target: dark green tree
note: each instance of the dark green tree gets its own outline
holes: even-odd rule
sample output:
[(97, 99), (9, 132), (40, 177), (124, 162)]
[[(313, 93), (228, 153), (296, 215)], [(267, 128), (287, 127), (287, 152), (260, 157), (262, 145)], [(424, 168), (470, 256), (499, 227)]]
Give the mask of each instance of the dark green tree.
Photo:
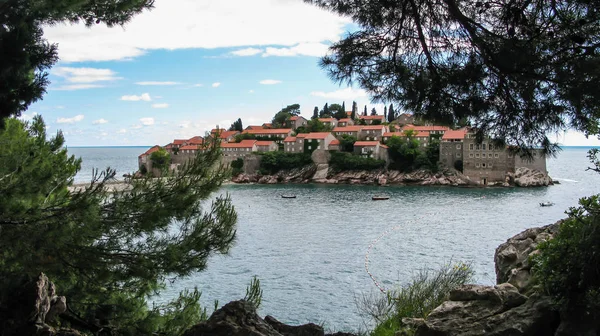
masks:
[(388, 122), (391, 122), (395, 120), (396, 118), (395, 112), (393, 108), (393, 104), (390, 104), (388, 111)]
[(485, 0), (476, 1), (442, 0), (438, 1), (370, 0), (362, 1), (304, 0), (353, 19), (359, 28), (331, 46), (329, 55), (322, 59), (321, 64), (335, 81), (341, 83), (356, 82), (367, 91), (374, 101), (396, 101), (422, 119), (451, 126), (466, 117), (475, 129), (480, 139), (486, 134), (523, 149), (540, 145), (547, 152), (554, 152), (557, 148), (546, 135), (570, 128), (592, 135), (599, 135), (600, 103), (600, 90), (595, 89), (600, 77), (600, 9), (597, 1), (581, 0), (564, 1), (520, 0), (503, 1)]
[(352, 110), (351, 119), (354, 120), (356, 119), (358, 111), (357, 104), (354, 100), (352, 106)]
[(365, 105), (363, 113), (363, 116), (367, 116), (367, 106)]
[(333, 127), (327, 125), (319, 120), (318, 119), (313, 119), (309, 120), (305, 126), (298, 127), (296, 130), (296, 133), (301, 133), (320, 132), (324, 132), (331, 131)]
[(319, 108), (316, 106), (315, 105), (313, 112), (312, 120), (313, 119), (317, 119), (319, 116)]
[(388, 117), (387, 106), (384, 106), (384, 121), (388, 121)]
[(377, 112), (375, 107), (373, 107), (371, 111), (371, 114), (369, 115), (373, 116), (377, 115)]
[(343, 101), (342, 106), (342, 110), (344, 110), (344, 114), (346, 112), (345, 103), (345, 101)]
[(331, 115), (328, 103), (326, 103), (323, 108), (320, 112), (319, 118), (327, 118), (331, 117)]
[(276, 113), (271, 122), (274, 128), (290, 128), (291, 126), (288, 120), (293, 116), (297, 116), (300, 112), (300, 104), (293, 104), (281, 109), (280, 111)]
[(235, 131), (242, 132), (243, 130), (243, 126), (241, 118), (237, 118), (239, 119), (233, 122), (228, 130), (231, 131)]
[(345, 152), (353, 152), (354, 150), (354, 144), (357, 140), (356, 138), (350, 135), (344, 134), (339, 138), (340, 144), (340, 151)]
[(160, 150), (155, 151), (150, 154), (150, 160), (152, 163), (152, 167), (155, 168), (162, 170), (167, 169), (171, 162), (170, 154), (163, 148), (158, 149)]
[(338, 104), (332, 104), (329, 106), (329, 110), (333, 118), (340, 119), (346, 118), (347, 116), (345, 110), (343, 106)]
[[(79, 188), (71, 189), (74, 177), (81, 167), (81, 160), (67, 154), (62, 133), (49, 138), (43, 120), (38, 116), (29, 124), (16, 119), (8, 119), (0, 133), (0, 143), (3, 149), (0, 159), (0, 266), (0, 279), (4, 281), (26, 275), (33, 277), (45, 272), (69, 300), (69, 312), (60, 316), (62, 321), (76, 324), (77, 328), (92, 332), (102, 329), (121, 335), (162, 333), (175, 323), (184, 328), (199, 321), (189, 319), (173, 321), (162, 314), (164, 307), (149, 308), (146, 299), (164, 286), (164, 279), (190, 275), (205, 268), (208, 257), (215, 253), (227, 253), (235, 235), (236, 214), (228, 197), (218, 197), (204, 212), (206, 201), (230, 173), (218, 164), (221, 154), (217, 142), (213, 143), (180, 169), (180, 174), (166, 179), (140, 178), (131, 180), (128, 190), (110, 192), (108, 183), (115, 180), (115, 171), (110, 169), (95, 174), (91, 182)], [(186, 307), (194, 308), (193, 318), (199, 318), (198, 292), (183, 294)], [(174, 314), (184, 313), (180, 310), (169, 310)], [(2, 287), (0, 299), (7, 294)]]
[(114, 1), (105, 0), (69, 1), (33, 0), (5, 0), (0, 3), (0, 84), (0, 123), (8, 116), (18, 116), (27, 109), (29, 105), (42, 98), (48, 84), (48, 70), (58, 61), (57, 52), (57, 45), (48, 43), (43, 37), (43, 26), (67, 22), (77, 22), (82, 21), (88, 26), (95, 24), (104, 24), (111, 26), (124, 24), (137, 14), (152, 7), (154, 0), (127, 0), (119, 1), (119, 5), (115, 6)]

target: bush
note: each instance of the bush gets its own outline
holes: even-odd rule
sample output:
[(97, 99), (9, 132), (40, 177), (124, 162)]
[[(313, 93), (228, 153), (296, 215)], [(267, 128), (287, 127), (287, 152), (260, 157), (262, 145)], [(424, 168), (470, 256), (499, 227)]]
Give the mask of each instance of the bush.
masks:
[(160, 148), (160, 149), (150, 154), (150, 159), (152, 163), (152, 167), (154, 168), (161, 169), (161, 170), (167, 168), (171, 161), (170, 156), (170, 155), (164, 148)]
[(381, 169), (385, 167), (385, 161), (372, 158), (368, 158), (356, 155), (350, 153), (338, 152), (331, 152), (331, 158), (330, 163), (331, 167), (339, 171), (354, 170), (370, 170)]
[(234, 176), (236, 176), (242, 173), (243, 171), (244, 162), (243, 158), (237, 158), (237, 159), (231, 162), (232, 174)]
[(291, 169), (303, 167), (312, 163), (311, 155), (307, 153), (291, 153), (281, 152), (267, 152), (261, 153), (260, 171), (265, 175), (269, 174), (272, 175), (283, 169)]
[(361, 302), (359, 308), (364, 313), (377, 321), (377, 325), (371, 334), (373, 336), (380, 336), (395, 335), (398, 331), (402, 330), (410, 334), (407, 326), (402, 323), (402, 318), (426, 318), (431, 311), (448, 299), (450, 291), (471, 281), (474, 273), (470, 265), (462, 263), (453, 264), (447, 264), (435, 271), (419, 271), (410, 283), (397, 290), (389, 291), (386, 297), (375, 299), (370, 298)]
[(554, 238), (539, 245), (540, 254), (533, 257), (534, 271), (535, 278), (545, 292), (553, 297), (556, 304), (561, 310), (568, 311), (583, 310), (592, 314), (595, 318), (599, 317), (600, 300), (600, 212), (599, 195), (583, 198), (579, 202), (580, 206), (571, 208), (567, 211), (568, 217), (560, 226), (559, 230)]

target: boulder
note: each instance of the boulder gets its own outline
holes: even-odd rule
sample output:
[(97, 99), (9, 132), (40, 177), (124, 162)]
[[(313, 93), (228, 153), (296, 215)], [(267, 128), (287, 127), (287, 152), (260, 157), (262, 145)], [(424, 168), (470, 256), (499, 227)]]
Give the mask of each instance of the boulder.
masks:
[(526, 291), (531, 283), (531, 277), (530, 272), (531, 266), (529, 262), (529, 258), (536, 250), (538, 244), (551, 238), (557, 231), (561, 221), (556, 223), (542, 227), (528, 229), (510, 238), (496, 249), (494, 258), (496, 273), (496, 282), (500, 284), (506, 282), (510, 283), (516, 287), (522, 292)]
[(290, 326), (283, 323), (271, 316), (266, 316), (264, 320), (272, 327), (281, 334), (285, 336), (324, 336), (324, 332), (323, 328), (313, 323), (309, 323), (304, 325), (296, 326)]
[(524, 167), (520, 167), (515, 170), (514, 177), (514, 184), (519, 187), (526, 187), (547, 186), (553, 184), (552, 180), (547, 174), (540, 171)]
[(450, 299), (432, 311), (424, 321), (410, 321), (416, 328), (415, 336), (485, 336), (550, 336), (554, 334), (559, 322), (558, 314), (552, 310), (549, 298), (538, 296), (525, 297), (513, 286), (509, 284), (503, 284), (496, 286), (488, 286), (470, 285), (461, 287), (451, 293)]

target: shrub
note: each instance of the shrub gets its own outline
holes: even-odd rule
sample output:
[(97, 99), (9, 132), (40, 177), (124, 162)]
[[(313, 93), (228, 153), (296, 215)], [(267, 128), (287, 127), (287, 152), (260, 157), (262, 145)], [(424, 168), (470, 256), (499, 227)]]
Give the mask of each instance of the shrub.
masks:
[(161, 148), (160, 149), (150, 154), (150, 159), (152, 163), (153, 168), (161, 169), (165, 169), (170, 163), (170, 155), (165, 149)]
[(535, 278), (545, 292), (553, 297), (555, 303), (561, 310), (572, 311), (581, 309), (598, 317), (598, 310), (600, 306), (600, 212), (599, 195), (588, 197), (579, 201), (580, 206), (571, 208), (567, 211), (568, 217), (561, 225), (555, 237), (539, 245), (540, 254), (533, 257), (533, 261)]
[(356, 155), (350, 153), (338, 152), (331, 152), (331, 158), (330, 163), (331, 167), (339, 171), (352, 170), (370, 170), (381, 169), (385, 167), (385, 161), (372, 158), (368, 157), (364, 157)]
[(359, 309), (376, 320), (378, 324), (370, 335), (375, 336), (395, 335), (398, 331), (402, 330), (409, 334), (411, 333), (407, 326), (402, 323), (402, 318), (426, 318), (431, 311), (448, 299), (450, 291), (471, 281), (474, 273), (470, 265), (462, 263), (453, 264), (449, 263), (434, 271), (419, 271), (411, 282), (399, 289), (388, 292), (387, 298), (380, 298), (363, 300), (360, 304)]
[(148, 171), (146, 165), (144, 164), (143, 163), (140, 167), (140, 173), (143, 175), (147, 174)]
[(286, 169), (300, 168), (313, 163), (310, 154), (306, 153), (291, 153), (281, 152), (277, 152), (268, 152), (260, 153), (261, 157), (260, 167), (260, 171), (264, 174), (274, 174), (281, 170)]
[(231, 162), (232, 174), (234, 176), (236, 176), (242, 173), (243, 171), (244, 162), (243, 158), (237, 158), (237, 159)]

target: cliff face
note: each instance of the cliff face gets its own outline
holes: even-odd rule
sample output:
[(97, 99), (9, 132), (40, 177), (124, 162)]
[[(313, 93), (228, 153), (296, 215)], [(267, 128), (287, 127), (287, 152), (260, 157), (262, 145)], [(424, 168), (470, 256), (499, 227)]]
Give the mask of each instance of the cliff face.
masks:
[[(454, 171), (448, 170), (436, 173), (422, 170), (409, 173), (389, 170), (357, 171), (334, 172), (327, 164), (319, 164), (291, 170), (281, 171), (273, 175), (241, 174), (231, 179), (235, 183), (253, 183), (266, 184), (289, 183), (309, 183), (342, 184), (381, 185), (412, 185), (435, 186), (480, 186), (476, 182), (472, 181), (466, 176)], [(511, 175), (510, 182), (495, 185), (506, 187), (513, 186), (526, 187), (551, 185), (552, 181), (550, 177), (542, 173), (525, 168), (519, 168), (516, 173)]]

